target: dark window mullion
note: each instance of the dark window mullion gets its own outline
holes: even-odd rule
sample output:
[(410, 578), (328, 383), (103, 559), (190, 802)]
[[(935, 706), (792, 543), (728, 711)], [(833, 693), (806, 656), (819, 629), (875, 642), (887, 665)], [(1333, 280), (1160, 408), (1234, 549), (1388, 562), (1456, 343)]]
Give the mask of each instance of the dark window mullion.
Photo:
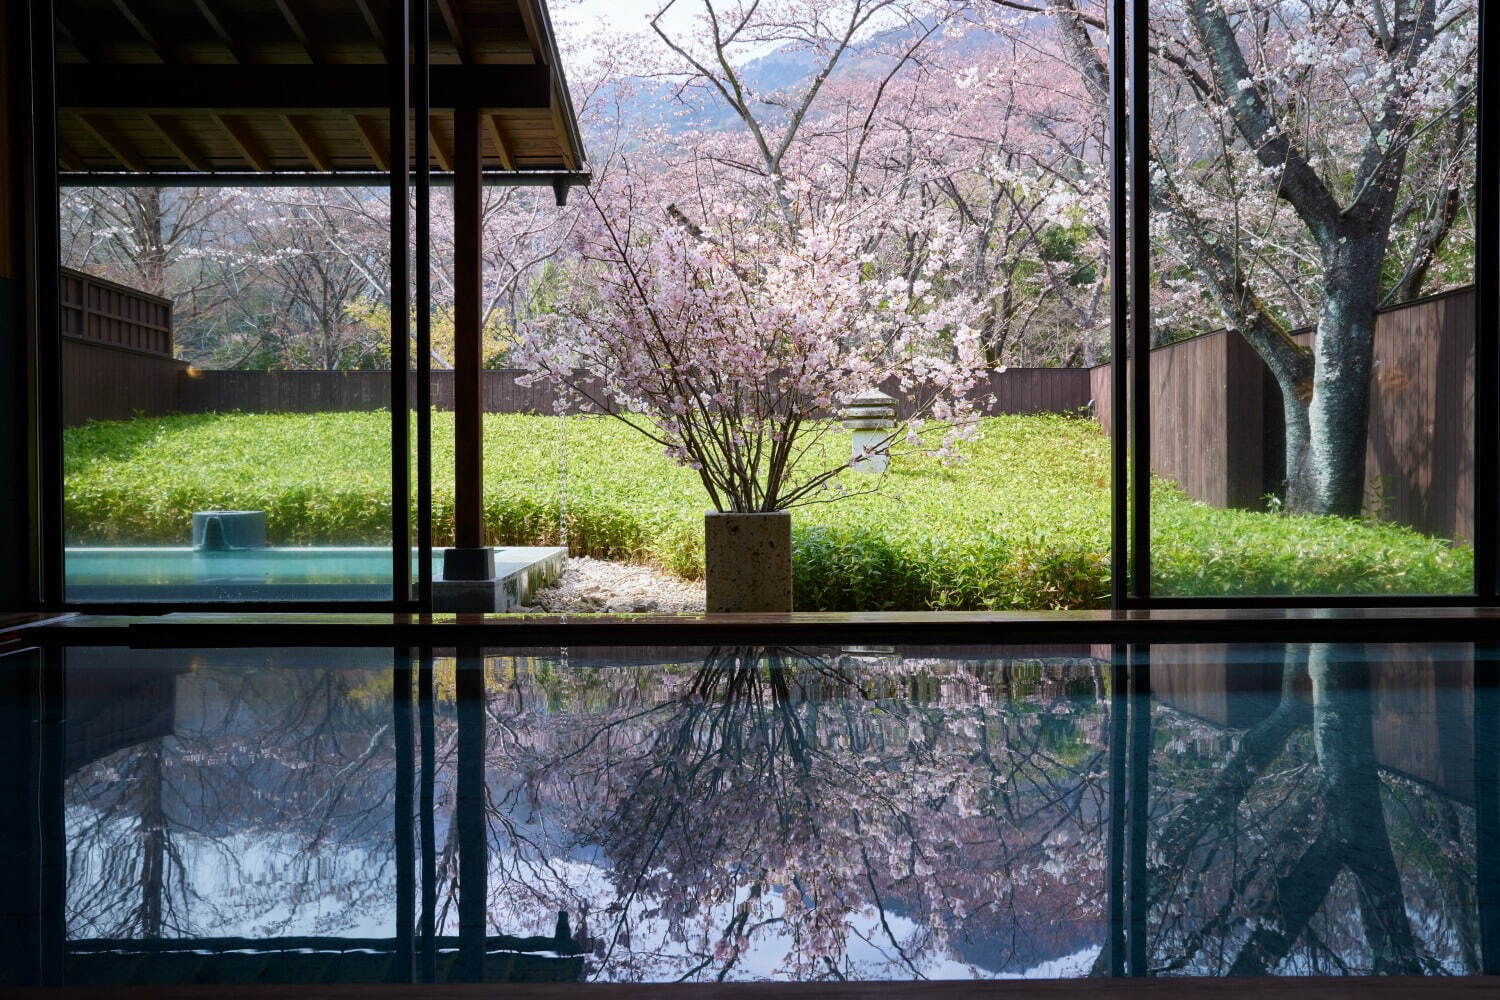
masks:
[(409, 39), (410, 21), (408, 0), (393, 0), (390, 12), (387, 62), (392, 78), (389, 110), (390, 146), (391, 334), (391, 385), (390, 389), (392, 478), (392, 600), (395, 607), (407, 606), (411, 597), (410, 476), (410, 444), (408, 399), (410, 286), (410, 259), (409, 252), (410, 94)]
[(1478, 4), (1479, 40), (1477, 111), (1475, 282), (1476, 286), (1475, 317), (1474, 537), (1475, 593), (1481, 603), (1493, 603), (1500, 595), (1500, 555), (1497, 551), (1497, 521), (1500, 517), (1500, 395), (1500, 252), (1500, 98), (1500, 35), (1497, 31), (1493, 3)]
[(1128, 329), (1128, 178), (1127, 137), (1128, 133), (1126, 28), (1129, 9), (1128, 0), (1112, 0), (1110, 11), (1110, 191), (1111, 377), (1110, 419), (1111, 423), (1111, 605), (1117, 609), (1125, 607), (1130, 596), (1129, 451), (1129, 377), (1125, 360), (1129, 352)]
[(1142, 0), (1133, 0), (1128, 44), (1129, 48), (1130, 200), (1130, 258), (1131, 416), (1131, 594), (1147, 600), (1151, 595), (1150, 566), (1150, 480), (1151, 460), (1150, 437), (1150, 349), (1151, 335), (1150, 288), (1149, 127), (1149, 5)]

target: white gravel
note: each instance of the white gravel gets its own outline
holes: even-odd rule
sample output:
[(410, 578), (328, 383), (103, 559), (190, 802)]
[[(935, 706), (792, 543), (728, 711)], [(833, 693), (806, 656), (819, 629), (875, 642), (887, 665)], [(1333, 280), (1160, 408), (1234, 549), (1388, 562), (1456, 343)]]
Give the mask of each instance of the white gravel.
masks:
[(537, 591), (533, 596), (533, 605), (517, 610), (561, 613), (699, 613), (706, 607), (703, 581), (688, 582), (657, 569), (584, 557), (568, 558), (562, 579), (557, 584)]

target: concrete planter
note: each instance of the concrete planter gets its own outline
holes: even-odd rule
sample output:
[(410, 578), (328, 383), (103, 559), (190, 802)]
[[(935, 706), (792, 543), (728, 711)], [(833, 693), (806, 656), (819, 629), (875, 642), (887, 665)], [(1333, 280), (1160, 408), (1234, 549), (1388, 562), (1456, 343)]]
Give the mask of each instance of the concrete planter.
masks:
[(766, 513), (706, 513), (705, 518), (706, 608), (707, 612), (788, 612), (792, 610), (792, 556), (790, 511)]

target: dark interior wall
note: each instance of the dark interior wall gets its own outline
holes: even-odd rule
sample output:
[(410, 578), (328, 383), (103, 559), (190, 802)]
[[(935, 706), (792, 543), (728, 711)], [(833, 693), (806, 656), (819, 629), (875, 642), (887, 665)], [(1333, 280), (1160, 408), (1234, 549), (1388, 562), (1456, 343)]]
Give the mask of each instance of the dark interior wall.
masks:
[(0, 230), (0, 609), (22, 607), (26, 602), (25, 584), (29, 564), (27, 483), (29, 462), (26, 444), (27, 355), (23, 331), (24, 315), (18, 264), (24, 259), (21, 249), (21, 213), (23, 149), (13, 122), (26, 120), (15, 108), (25, 89), (17, 86), (20, 60), (14, 58), (14, 45), (24, 34), (20, 29), (24, 4), (4, 4), (0, 19), (0, 116)]

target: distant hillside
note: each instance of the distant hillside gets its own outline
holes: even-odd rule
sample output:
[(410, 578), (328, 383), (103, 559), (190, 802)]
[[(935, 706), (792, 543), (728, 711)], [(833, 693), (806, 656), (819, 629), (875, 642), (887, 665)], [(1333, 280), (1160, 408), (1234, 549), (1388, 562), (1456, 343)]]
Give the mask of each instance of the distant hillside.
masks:
[[(622, 87), (628, 84), (633, 93), (620, 102), (625, 119), (641, 128), (659, 127), (678, 134), (694, 132), (714, 132), (739, 126), (738, 119), (716, 92), (707, 87), (689, 88), (678, 94), (678, 87), (669, 82), (635, 77), (620, 82)], [(804, 48), (789, 45), (744, 63), (743, 78), (756, 94), (801, 94), (822, 62), (820, 56)], [(835, 80), (862, 75), (880, 77), (889, 70), (893, 52), (912, 42), (916, 29), (904, 27), (877, 34), (851, 47), (834, 73)], [(997, 35), (978, 28), (971, 28), (960, 36), (929, 40), (929, 45), (940, 45), (947, 54), (977, 59), (1005, 44)]]

